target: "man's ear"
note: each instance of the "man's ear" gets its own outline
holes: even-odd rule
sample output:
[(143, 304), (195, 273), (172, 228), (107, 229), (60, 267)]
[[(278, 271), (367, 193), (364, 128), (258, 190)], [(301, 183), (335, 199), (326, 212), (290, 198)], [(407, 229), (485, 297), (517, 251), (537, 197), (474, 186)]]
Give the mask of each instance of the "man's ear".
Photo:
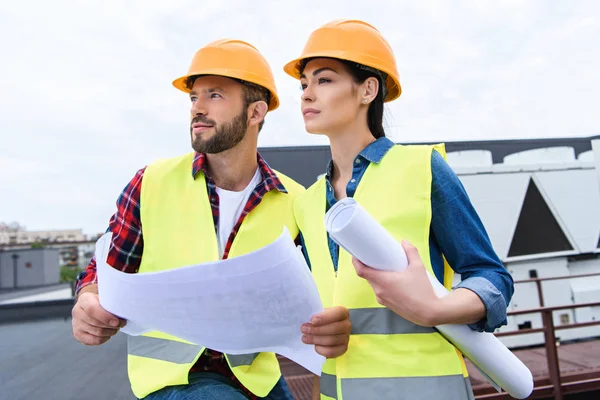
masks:
[(258, 101), (253, 103), (249, 106), (248, 115), (248, 125), (259, 125), (264, 119), (268, 111), (268, 106), (266, 102), (262, 101)]

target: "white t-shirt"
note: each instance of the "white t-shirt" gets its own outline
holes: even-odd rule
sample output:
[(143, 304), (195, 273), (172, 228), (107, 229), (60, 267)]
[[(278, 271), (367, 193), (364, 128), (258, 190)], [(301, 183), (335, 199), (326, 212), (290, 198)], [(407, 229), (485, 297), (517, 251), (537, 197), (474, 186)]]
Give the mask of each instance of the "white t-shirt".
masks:
[(222, 258), (225, 247), (232, 230), (239, 218), (252, 192), (261, 181), (262, 177), (258, 168), (253, 177), (245, 189), (239, 192), (226, 190), (216, 187), (216, 191), (219, 198), (219, 221), (217, 230), (218, 236), (219, 253)]

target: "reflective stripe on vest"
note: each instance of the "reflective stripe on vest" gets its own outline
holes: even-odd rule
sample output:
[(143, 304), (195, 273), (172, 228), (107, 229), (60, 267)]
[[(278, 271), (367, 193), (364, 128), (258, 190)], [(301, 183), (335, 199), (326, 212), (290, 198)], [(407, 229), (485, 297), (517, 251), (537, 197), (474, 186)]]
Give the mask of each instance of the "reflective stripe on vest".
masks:
[(145, 336), (128, 336), (127, 345), (129, 355), (137, 356), (161, 360), (179, 364), (185, 364), (193, 362), (197, 355), (203, 348), (202, 346), (175, 341)]
[[(180, 364), (185, 364), (193, 362), (199, 352), (203, 350), (203, 346), (164, 339), (144, 336), (128, 336), (127, 345), (129, 355), (144, 357)], [(260, 353), (251, 353), (247, 354), (231, 355), (227, 354), (230, 366), (234, 368), (239, 366), (250, 365)]]
[[(461, 375), (455, 376), (427, 377), (393, 378), (372, 378), (342, 379), (341, 383), (345, 400), (366, 399), (374, 393), (386, 393), (390, 397), (382, 397), (378, 394), (378, 399), (402, 400), (403, 399), (412, 400), (436, 398), (439, 393), (447, 393), (452, 397), (444, 397), (449, 400), (475, 400), (469, 378), (465, 378)], [(322, 373), (320, 380), (320, 394), (337, 400), (336, 376)], [(464, 396), (460, 395), (464, 390)], [(428, 390), (424, 391), (425, 386)]]
[(227, 357), (229, 361), (230, 366), (234, 368), (239, 366), (246, 365), (251, 365), (254, 360), (260, 354), (258, 353), (252, 353), (248, 354), (244, 354), (234, 355), (227, 354)]
[(440, 394), (444, 393), (443, 400), (474, 400), (469, 380), (461, 375), (453, 375), (451, 376), (417, 377), (385, 378), (365, 378), (341, 379), (341, 384), (344, 400), (361, 400), (373, 398), (373, 394), (377, 393), (377, 400), (422, 400), (441, 399)]
[(387, 308), (361, 308), (359, 309), (350, 309), (349, 312), (352, 325), (352, 334), (380, 334), (384, 335), (395, 334), (407, 334), (430, 333), (434, 333), (436, 329), (429, 327), (423, 327), (415, 324), (405, 319)]
[(335, 375), (327, 374), (322, 372), (320, 379), (320, 393), (323, 395), (337, 400), (337, 390), (336, 377)]

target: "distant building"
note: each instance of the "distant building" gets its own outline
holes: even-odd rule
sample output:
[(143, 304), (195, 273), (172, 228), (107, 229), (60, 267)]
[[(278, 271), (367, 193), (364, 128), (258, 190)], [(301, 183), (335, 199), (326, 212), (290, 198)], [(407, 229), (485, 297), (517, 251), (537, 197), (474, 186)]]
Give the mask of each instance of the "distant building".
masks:
[(24, 244), (43, 243), (66, 242), (78, 242), (87, 240), (81, 229), (58, 230), (28, 231), (21, 227), (2, 224), (0, 227), (0, 245), (13, 245)]
[[(496, 252), (515, 280), (582, 275), (600, 272), (600, 136), (588, 138), (463, 142), (446, 142), (447, 158), (465, 188), (487, 231)], [(271, 166), (308, 187), (322, 174), (331, 156), (327, 146), (288, 148), (263, 148), (260, 152)], [(600, 276), (542, 282), (544, 306), (600, 302)], [(587, 307), (554, 312), (554, 326), (600, 320), (600, 307)], [(518, 311), (540, 307), (535, 282), (518, 284), (508, 310)], [(508, 331), (542, 327), (541, 314), (524, 314), (508, 317), (508, 324), (499, 331)], [(600, 325), (557, 331), (558, 340), (572, 340), (589, 337), (600, 337)], [(536, 345), (544, 342), (543, 332), (502, 338), (509, 347)], [(456, 275), (455, 284), (461, 279)]]
[[(557, 155), (553, 162), (558, 163), (568, 159), (593, 163), (592, 140), (600, 140), (600, 135), (590, 137), (561, 138), (543, 139), (494, 140), (484, 141), (467, 141), (445, 142), (449, 162), (454, 168), (498, 164), (544, 164)], [(313, 146), (262, 147), (258, 150), (271, 167), (287, 175), (306, 187), (310, 186), (325, 170), (327, 163), (331, 157), (329, 146)], [(413, 143), (417, 144), (432, 144), (430, 143)]]
[(63, 265), (75, 268), (85, 268), (94, 254), (95, 248), (95, 241), (88, 241), (86, 242), (80, 242), (74, 245), (60, 244), (56, 244), (50, 245), (50, 247), (59, 249), (59, 255), (60, 265)]
[(53, 249), (45, 248), (43, 249), (28, 249), (0, 250), (0, 289), (8, 289), (50, 285), (59, 283), (60, 279), (59, 264), (59, 249)]

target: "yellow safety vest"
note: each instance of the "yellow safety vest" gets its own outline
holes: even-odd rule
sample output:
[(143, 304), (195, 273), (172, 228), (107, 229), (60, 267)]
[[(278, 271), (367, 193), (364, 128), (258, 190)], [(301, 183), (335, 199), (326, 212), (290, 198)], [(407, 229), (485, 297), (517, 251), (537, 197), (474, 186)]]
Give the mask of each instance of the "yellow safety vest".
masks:
[[(312, 268), (324, 307), (341, 305), (349, 309), (352, 327), (348, 350), (343, 356), (326, 361), (320, 381), (321, 399), (356, 400), (375, 399), (379, 400), (424, 399), (464, 400), (473, 398), (466, 368), (461, 354), (434, 329), (413, 324), (377, 302), (374, 292), (367, 281), (357, 276), (349, 253), (340, 247), (337, 275), (331, 259), (324, 222), (326, 207), (326, 178), (322, 178), (296, 198), (294, 210), (297, 222), (304, 240)], [(426, 268), (432, 273), (429, 248), (429, 238), (431, 215), (431, 155), (434, 148), (445, 155), (444, 146), (397, 146), (392, 147), (380, 163), (370, 163), (353, 197), (399, 241), (406, 239), (417, 247)], [(446, 264), (444, 283), (447, 288), (451, 287), (453, 272)]]
[[(166, 270), (219, 259), (217, 240), (204, 174), (199, 172), (194, 180), (191, 171), (194, 154), (190, 153), (183, 156), (155, 162), (146, 168), (141, 191), (141, 220), (144, 238), (144, 248), (139, 273)], [(128, 373), (133, 393), (140, 399), (166, 386), (187, 384), (189, 371), (205, 349), (202, 345), (194, 344), (161, 332), (155, 331), (139, 336), (128, 336)], [(288, 193), (273, 190), (265, 194), (259, 205), (245, 217), (229, 253), (229, 258), (245, 254), (267, 245), (279, 237), (285, 225), (294, 238), (299, 232), (293, 215), (293, 200), (305, 188), (284, 175), (277, 173)], [(259, 397), (266, 397), (281, 377), (279, 365), (274, 353), (257, 353), (242, 355), (224, 355), (234, 374), (245, 387)]]

